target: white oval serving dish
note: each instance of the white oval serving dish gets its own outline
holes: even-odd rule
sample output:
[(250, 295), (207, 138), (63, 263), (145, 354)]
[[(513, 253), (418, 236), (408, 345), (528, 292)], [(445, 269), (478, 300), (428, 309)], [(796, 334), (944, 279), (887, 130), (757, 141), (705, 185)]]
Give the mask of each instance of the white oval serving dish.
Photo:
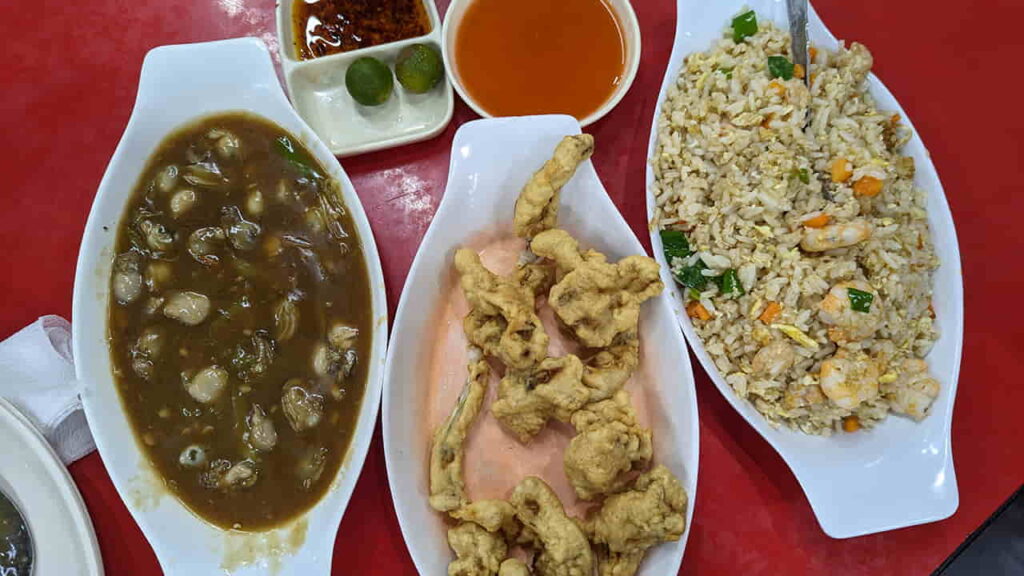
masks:
[[(621, 80), (608, 100), (594, 112), (585, 118), (579, 120), (581, 126), (586, 127), (604, 117), (621, 101), (633, 83), (640, 64), (641, 46), (641, 33), (638, 21), (630, 0), (607, 0), (609, 6), (613, 11), (623, 37), (626, 49), (625, 66)], [(454, 49), (457, 31), (467, 8), (475, 0), (452, 0), (447, 9), (444, 20), (441, 44), (447, 75), (458, 94), (476, 113), (485, 118), (494, 117), (472, 97), (463, 85), (459, 77), (454, 55)], [(586, 65), (584, 57), (579, 65)]]
[[(152, 546), (165, 574), (189, 576), (232, 574), (269, 574), (304, 576), (329, 573), (337, 529), (365, 459), (378, 411), (387, 336), (387, 311), (383, 277), (374, 238), (357, 195), (335, 157), (294, 112), (281, 89), (266, 47), (257, 39), (247, 38), (199, 44), (159, 47), (149, 52), (143, 64), (137, 100), (131, 117), (99, 187), (83, 236), (76, 273), (73, 308), (73, 339), (77, 378), (81, 381), (83, 405), (98, 448), (113, 483)], [(171, 131), (202, 116), (227, 111), (245, 111), (268, 119), (297, 137), (342, 185), (344, 201), (357, 228), (370, 278), (375, 327), (364, 399), (347, 455), (327, 494), (304, 515), (276, 529), (260, 533), (227, 532), (200, 519), (168, 492), (138, 445), (114, 382), (107, 342), (107, 320), (109, 281), (116, 233), (125, 204), (152, 152)]]
[[(444, 518), (428, 506), (428, 457), (430, 437), (424, 433), (428, 390), (426, 369), (434, 349), (433, 326), (445, 298), (456, 280), (451, 263), (455, 250), (475, 238), (505, 229), (511, 237), (513, 205), (528, 177), (543, 164), (563, 136), (580, 133), (579, 123), (570, 116), (534, 116), (473, 121), (462, 126), (454, 137), (447, 190), (412, 264), (397, 312), (385, 375), (383, 410), (383, 435), (390, 488), (403, 534), (416, 568), (424, 575), (445, 574), (452, 555), (447, 545)], [(691, 524), (696, 493), (699, 435), (697, 408), (690, 362), (666, 292), (643, 306), (640, 323), (642, 353), (651, 425), (654, 432), (655, 461), (667, 465), (680, 479), (688, 494), (687, 531), (679, 541), (652, 548), (641, 568), (640, 576), (658, 576), (677, 573)], [(589, 159), (562, 190), (559, 225), (578, 237), (582, 245), (600, 250), (615, 260), (631, 254), (641, 254), (645, 251), (606, 193)], [(485, 405), (479, 418), (491, 417)]]
[(0, 397), (0, 452), (3, 456), (3, 465), (0, 469), (0, 488), (23, 514), (33, 540), (34, 556), (31, 576), (102, 576), (104, 571), (98, 545), (88, 512), (71, 476), (47, 441), (26, 417), (7, 401)]
[(454, 108), (454, 97), (447, 77), (426, 94), (414, 94), (405, 90), (394, 77), (394, 92), (385, 104), (373, 107), (363, 106), (354, 101), (345, 87), (345, 75), (350, 64), (358, 58), (368, 56), (382, 60), (393, 73), (395, 60), (402, 49), (411, 44), (426, 43), (441, 51), (441, 22), (434, 0), (422, 0), (432, 28), (426, 35), (307, 60), (300, 60), (295, 53), (292, 23), (292, 10), (295, 0), (277, 0), (276, 14), (280, 56), (285, 80), (295, 109), (336, 156), (347, 156), (399, 146), (432, 138), (441, 132), (451, 120)]
[[(962, 348), (963, 326), (963, 294), (959, 250), (953, 221), (939, 178), (924, 145), (916, 133), (904, 149), (916, 162), (915, 183), (928, 193), (928, 216), (936, 251), (942, 263), (934, 278), (934, 306), (941, 335), (927, 359), (931, 373), (941, 382), (941, 393), (927, 418), (919, 423), (893, 415), (871, 431), (827, 437), (811, 436), (785, 428), (773, 428), (751, 404), (738, 398), (710, 358), (682, 306), (682, 295), (666, 267), (658, 229), (651, 229), (651, 240), (679, 322), (700, 363), (729, 403), (760, 433), (788, 464), (805, 492), (821, 528), (832, 538), (846, 538), (941, 520), (954, 514), (959, 501), (951, 448), (951, 422)], [(658, 120), (668, 87), (674, 83), (686, 55), (708, 49), (737, 13), (754, 8), (760, 20), (768, 19), (788, 30), (786, 3), (779, 0), (733, 0), (709, 3), (698, 0), (678, 0), (676, 37), (653, 122), (648, 157), (656, 151)], [(869, 90), (881, 109), (898, 112), (912, 130), (909, 116), (875, 75), (869, 77)], [(813, 44), (834, 50), (839, 43), (811, 8), (809, 36)], [(654, 197), (647, 193), (648, 217), (653, 217)], [(649, 164), (647, 179), (648, 190), (655, 178)]]

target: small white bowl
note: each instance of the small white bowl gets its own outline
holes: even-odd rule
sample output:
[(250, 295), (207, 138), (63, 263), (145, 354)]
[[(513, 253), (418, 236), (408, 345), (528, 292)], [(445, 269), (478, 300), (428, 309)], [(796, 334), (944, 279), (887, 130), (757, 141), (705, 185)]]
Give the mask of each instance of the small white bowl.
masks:
[[(578, 120), (581, 127), (589, 126), (606, 115), (621, 101), (634, 81), (640, 63), (641, 45), (641, 31), (635, 13), (629, 0), (606, 0), (613, 11), (622, 33), (626, 49), (625, 67), (622, 78), (612, 94), (596, 111), (584, 118)], [(473, 98), (464, 87), (459, 76), (454, 54), (454, 50), (457, 32), (468, 7), (474, 0), (452, 0), (445, 15), (442, 33), (442, 52), (448, 78), (461, 98), (480, 116), (486, 118), (494, 117)]]
[(345, 75), (350, 64), (360, 57), (369, 56), (383, 61), (393, 72), (395, 61), (402, 49), (412, 44), (424, 43), (440, 50), (441, 29), (439, 16), (434, 0), (421, 0), (428, 15), (431, 30), (425, 35), (306, 60), (297, 58), (293, 36), (292, 11), (295, 0), (278, 0), (276, 12), (280, 57), (285, 80), (295, 109), (336, 156), (347, 156), (390, 148), (429, 139), (440, 133), (449, 123), (453, 115), (454, 101), (451, 85), (446, 78), (425, 94), (415, 94), (408, 91), (394, 78), (394, 92), (388, 101), (379, 106), (363, 106), (354, 101), (345, 85)]
[[(252, 576), (268, 574), (279, 576), (325, 576), (329, 573), (338, 527), (364, 462), (377, 417), (387, 339), (387, 305), (381, 266), (373, 235), (357, 194), (339, 163), (290, 106), (282, 90), (266, 47), (255, 37), (197, 44), (157, 47), (148, 53), (143, 64), (137, 97), (129, 122), (100, 183), (84, 232), (78, 260), (73, 297), (73, 351), (84, 410), (104, 464), (118, 492), (151, 545), (163, 571), (167, 576)], [(265, 118), (298, 138), (330, 175), (341, 181), (343, 199), (356, 227), (372, 290), (373, 333), (365, 390), (350, 444), (341, 465), (324, 496), (306, 512), (270, 531), (249, 533), (221, 529), (199, 518), (169, 491), (138, 442), (126, 414), (114, 378), (108, 342), (108, 306), (111, 269), (117, 230), (126, 204), (154, 149), (173, 131), (198, 118), (227, 111), (243, 111)]]

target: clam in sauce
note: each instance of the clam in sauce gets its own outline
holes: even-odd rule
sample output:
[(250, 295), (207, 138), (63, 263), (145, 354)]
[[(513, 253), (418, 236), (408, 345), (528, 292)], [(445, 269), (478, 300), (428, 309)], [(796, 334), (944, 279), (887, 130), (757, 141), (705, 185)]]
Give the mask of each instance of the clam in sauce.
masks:
[(347, 451), (364, 394), (372, 329), (371, 295), (367, 271), (353, 223), (341, 199), (340, 186), (294, 138), (270, 123), (250, 115), (235, 113), (206, 118), (169, 136), (154, 153), (128, 203), (117, 232), (109, 308), (110, 348), (121, 398), (140, 444), (171, 491), (199, 516), (222, 528), (259, 531), (277, 526), (309, 509), (328, 489)]

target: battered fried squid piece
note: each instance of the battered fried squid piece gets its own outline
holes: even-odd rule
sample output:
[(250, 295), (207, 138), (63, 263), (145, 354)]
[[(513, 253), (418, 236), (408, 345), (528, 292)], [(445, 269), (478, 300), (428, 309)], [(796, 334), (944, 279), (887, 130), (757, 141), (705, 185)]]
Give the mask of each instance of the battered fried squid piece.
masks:
[(589, 389), (590, 395), (590, 402), (596, 402), (610, 398), (623, 388), (625, 383), (636, 369), (639, 363), (639, 341), (638, 336), (635, 332), (619, 334), (611, 346), (600, 350), (586, 362), (582, 379), (583, 385)]
[(503, 500), (491, 499), (489, 500), (481, 500), (470, 503), (449, 513), (451, 517), (464, 522), (472, 522), (482, 527), (489, 532), (493, 533), (501, 531), (507, 538), (513, 538), (519, 534), (519, 526), (515, 518), (515, 511), (511, 504)]
[(546, 358), (536, 368), (525, 371), (509, 370), (499, 384), (498, 397), (491, 405), (491, 412), (500, 423), (523, 443), (528, 443), (546, 424), (551, 417), (567, 423), (572, 414), (589, 401), (590, 393), (581, 380), (584, 369), (581, 361), (574, 354), (558, 358)]
[(543, 285), (538, 273), (532, 269), (510, 279), (498, 276), (485, 268), (476, 252), (468, 249), (459, 249), (455, 256), (455, 265), (460, 275), (461, 287), (472, 309), (464, 321), (464, 330), (469, 341), (482, 349), (487, 354), (498, 358), (509, 368), (515, 370), (527, 370), (539, 363), (546, 356), (549, 339), (536, 313), (534, 288)]
[(612, 398), (589, 405), (572, 415), (572, 423), (578, 433), (570, 442), (564, 455), (564, 466), (566, 474), (576, 493), (581, 499), (589, 500), (599, 495), (617, 491), (629, 482), (628, 472), (641, 469), (649, 463), (653, 455), (652, 432), (639, 426), (627, 392), (619, 391)]
[(594, 141), (592, 136), (585, 134), (564, 137), (557, 146), (552, 157), (534, 174), (523, 188), (515, 205), (514, 224), (515, 234), (522, 238), (531, 238), (544, 231), (555, 227), (560, 203), (560, 190), (572, 177), (579, 165), (590, 157), (593, 151)]
[[(520, 262), (513, 277), (518, 285), (528, 290), (535, 296), (543, 294), (547, 294), (554, 282), (554, 268), (551, 264), (540, 261), (533, 262)], [(527, 251), (523, 254), (529, 254)]]
[(458, 557), (448, 565), (448, 576), (496, 576), (503, 561), (507, 555), (507, 544), (500, 535), (492, 534), (476, 524), (469, 522), (464, 522), (448, 530), (448, 543)]
[(608, 263), (604, 255), (592, 250), (581, 254), (577, 240), (563, 230), (554, 229), (539, 233), (531, 243), (531, 250), (537, 255), (554, 261), (559, 274), (563, 275), (550, 291), (548, 301), (560, 320), (568, 327), (583, 346), (597, 348), (609, 347), (620, 334), (637, 333), (640, 304), (663, 291), (663, 284), (659, 277), (659, 266), (653, 259), (636, 255), (627, 257), (614, 264)]
[(572, 519), (567, 516), (558, 497), (544, 481), (534, 476), (528, 476), (514, 490), (510, 500), (516, 511), (516, 516), (524, 527), (524, 538), (538, 549), (533, 561), (534, 572), (539, 576), (592, 576), (594, 560), (590, 545), (580, 526)]
[(498, 576), (531, 576), (528, 568), (524, 562), (515, 558), (510, 558), (501, 563)]
[(601, 508), (586, 521), (585, 528), (593, 543), (598, 562), (600, 576), (634, 576), (647, 550), (659, 543), (678, 540), (684, 532), (687, 501), (687, 496), (679, 481), (663, 466), (659, 465), (638, 477), (632, 489), (608, 497)]
[(449, 511), (457, 509), (469, 503), (465, 493), (462, 466), (465, 439), (480, 410), (487, 388), (490, 371), (490, 365), (481, 358), (478, 350), (471, 349), (468, 378), (452, 412), (446, 420), (435, 432), (431, 449), (430, 468), (430, 505), (438, 511)]

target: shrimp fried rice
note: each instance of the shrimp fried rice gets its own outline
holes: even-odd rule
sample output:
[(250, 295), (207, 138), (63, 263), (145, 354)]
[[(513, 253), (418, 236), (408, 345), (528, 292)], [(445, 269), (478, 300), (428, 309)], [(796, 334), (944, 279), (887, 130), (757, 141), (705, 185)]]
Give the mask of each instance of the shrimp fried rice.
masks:
[(791, 63), (789, 36), (768, 22), (759, 22), (751, 34), (748, 14), (745, 30), (730, 27), (709, 51), (687, 56), (677, 82), (669, 89), (658, 123), (658, 142), (653, 159), (655, 208), (653, 224), (660, 229), (671, 268), (685, 295), (686, 309), (712, 360), (736, 393), (753, 404), (772, 424), (783, 424), (813, 435), (869, 428), (893, 412), (918, 420), (925, 417), (940, 388), (922, 360), (937, 337), (931, 305), (933, 272), (939, 263), (933, 248), (925, 208), (926, 193), (913, 185), (914, 161), (900, 151), (911, 135), (895, 113), (878, 110), (865, 85), (873, 57), (858, 43), (834, 52), (812, 49), (811, 88), (805, 87), (802, 68)]

